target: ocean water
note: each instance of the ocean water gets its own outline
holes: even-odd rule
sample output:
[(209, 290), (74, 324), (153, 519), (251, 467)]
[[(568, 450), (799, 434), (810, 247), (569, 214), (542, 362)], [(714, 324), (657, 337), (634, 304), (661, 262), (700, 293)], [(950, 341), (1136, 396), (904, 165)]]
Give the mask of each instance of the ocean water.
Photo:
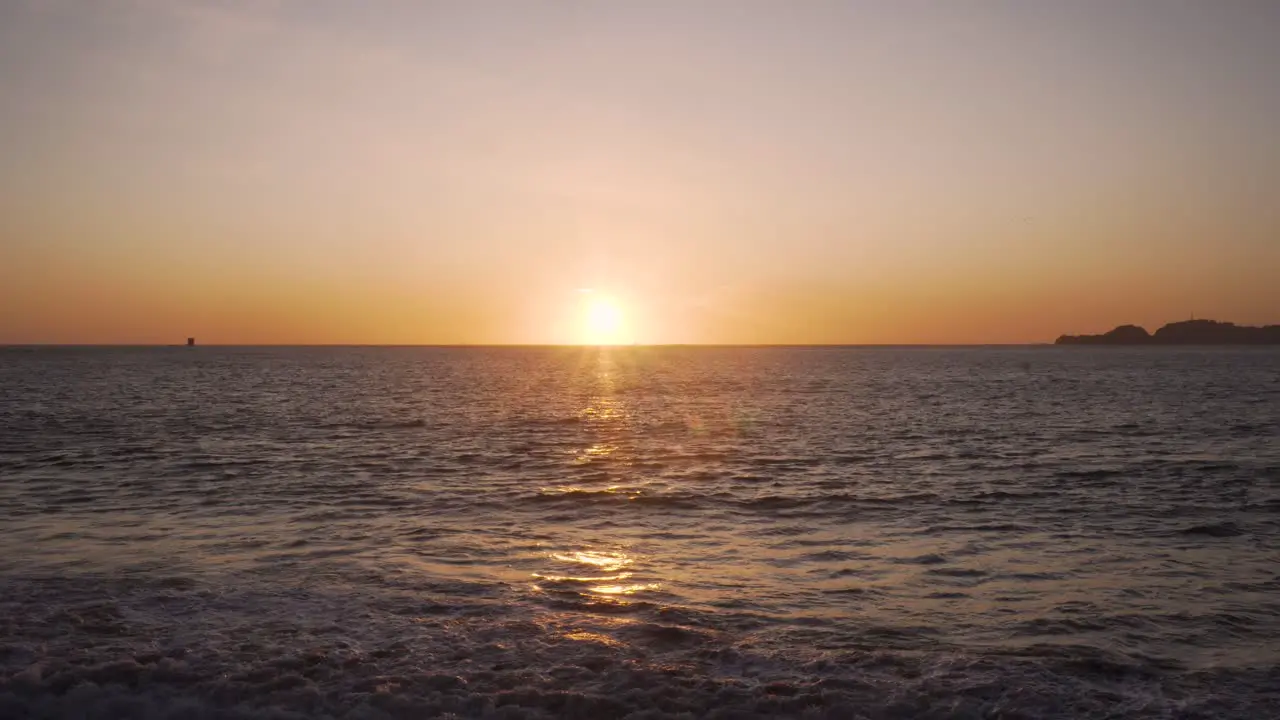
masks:
[(880, 348), (292, 348), (195, 348), (0, 349), (0, 717), (682, 718), (1257, 718), (1280, 717), (1280, 352), (1269, 349), (1122, 348), (904, 349)]

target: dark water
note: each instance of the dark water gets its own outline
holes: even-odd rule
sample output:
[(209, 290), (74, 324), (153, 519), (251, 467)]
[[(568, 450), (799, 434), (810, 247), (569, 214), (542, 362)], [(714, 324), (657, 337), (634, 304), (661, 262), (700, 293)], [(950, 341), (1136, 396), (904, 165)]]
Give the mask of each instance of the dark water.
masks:
[(0, 349), (0, 717), (476, 717), (1270, 717), (1280, 716), (1280, 352), (1263, 349), (173, 349)]

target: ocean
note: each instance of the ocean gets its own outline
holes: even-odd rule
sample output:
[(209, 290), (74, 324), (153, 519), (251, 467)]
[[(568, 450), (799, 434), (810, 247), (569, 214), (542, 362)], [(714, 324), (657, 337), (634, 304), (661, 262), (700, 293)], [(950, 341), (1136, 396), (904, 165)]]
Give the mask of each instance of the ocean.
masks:
[(1280, 350), (1264, 348), (195, 348), (0, 348), (0, 718), (757, 718), (1280, 718)]

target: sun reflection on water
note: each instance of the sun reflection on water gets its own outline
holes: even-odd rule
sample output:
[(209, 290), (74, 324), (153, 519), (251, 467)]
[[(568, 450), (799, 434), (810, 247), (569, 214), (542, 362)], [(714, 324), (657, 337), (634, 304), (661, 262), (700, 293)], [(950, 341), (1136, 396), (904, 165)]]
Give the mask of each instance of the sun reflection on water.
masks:
[(606, 595), (631, 595), (644, 590), (655, 590), (660, 588), (660, 583), (643, 583), (639, 584), (598, 586), (590, 588), (590, 592)]
[(631, 577), (634, 573), (620, 573), (616, 575), (592, 577), (580, 577), (564, 575), (559, 575), (539, 573), (534, 572), (532, 575), (537, 578), (551, 582), (572, 582), (585, 583), (626, 580)]
[(625, 554), (618, 552), (579, 551), (570, 553), (553, 553), (549, 556), (557, 561), (588, 565), (600, 568), (602, 571), (609, 572), (615, 571), (632, 564), (635, 560)]
[(592, 400), (592, 404), (582, 410), (580, 414), (584, 420), (598, 422), (617, 420), (625, 416), (621, 402), (613, 398), (605, 397), (597, 397)]
[(596, 443), (580, 451), (575, 458), (574, 463), (580, 465), (591, 463), (592, 461), (606, 459), (618, 450), (618, 446), (610, 443)]
[(612, 485), (604, 488), (592, 489), (576, 485), (561, 485), (563, 486), (545, 487), (538, 488), (539, 493), (546, 495), (565, 494), (577, 492), (599, 492), (611, 494), (630, 495), (639, 495), (642, 491), (636, 488), (631, 488), (618, 485)]
[(566, 639), (584, 642), (593, 642), (612, 647), (622, 648), (626, 645), (604, 634), (579, 630), (563, 634)]
[(622, 400), (618, 397), (617, 368), (618, 359), (611, 352), (601, 351), (595, 356), (595, 367), (588, 370), (589, 383), (594, 386), (592, 394), (586, 405), (579, 413), (582, 420), (587, 422), (611, 424), (626, 417), (626, 409)]
[[(557, 590), (611, 597), (629, 596), (644, 591), (660, 589), (660, 583), (644, 582), (627, 583), (634, 573), (624, 569), (635, 564), (636, 558), (623, 552), (586, 550), (581, 551), (549, 553), (548, 557), (555, 561), (596, 570), (602, 574), (537, 572), (531, 574), (540, 581), (561, 586)], [(547, 591), (551, 588), (534, 584), (534, 590)], [(581, 586), (575, 591), (572, 586)]]
[[(629, 437), (633, 412), (622, 384), (634, 368), (626, 364), (630, 355), (599, 349), (583, 355), (582, 374), (578, 376), (580, 426), (586, 436), (583, 443), (565, 451), (573, 457), (572, 463), (579, 466), (599, 462), (630, 464), (632, 453)], [(546, 557), (555, 565), (543, 571), (531, 573), (535, 591), (591, 599), (590, 603), (597, 606), (603, 603), (629, 605), (628, 596), (660, 588), (660, 582), (642, 582), (648, 578), (632, 578), (637, 557), (619, 550), (582, 549), (547, 553)], [(567, 483), (563, 485), (538, 488), (543, 495), (582, 493), (601, 499), (606, 495), (616, 495), (618, 500), (637, 500), (645, 492), (634, 485), (584, 486)]]

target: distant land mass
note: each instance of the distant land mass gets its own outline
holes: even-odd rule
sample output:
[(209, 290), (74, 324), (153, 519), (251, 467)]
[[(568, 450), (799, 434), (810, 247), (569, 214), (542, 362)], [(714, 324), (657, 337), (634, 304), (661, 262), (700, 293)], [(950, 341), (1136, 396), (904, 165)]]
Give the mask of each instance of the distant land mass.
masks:
[(1265, 345), (1280, 344), (1280, 325), (1270, 325), (1261, 327), (1239, 326), (1231, 322), (1197, 319), (1166, 324), (1153, 334), (1136, 325), (1122, 325), (1106, 333), (1097, 335), (1062, 335), (1054, 343), (1061, 345)]

